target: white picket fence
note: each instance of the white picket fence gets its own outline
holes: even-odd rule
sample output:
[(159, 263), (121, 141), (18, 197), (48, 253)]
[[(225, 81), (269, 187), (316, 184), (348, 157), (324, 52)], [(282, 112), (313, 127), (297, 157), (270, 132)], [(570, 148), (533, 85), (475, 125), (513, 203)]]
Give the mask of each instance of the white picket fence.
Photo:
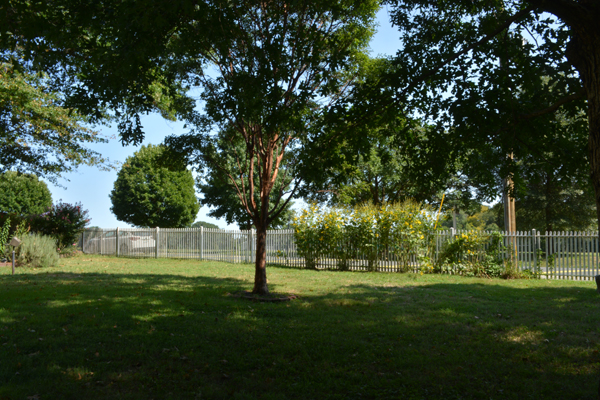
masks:
[[(80, 245), (84, 253), (110, 255), (121, 257), (144, 257), (210, 260), (234, 263), (252, 263), (255, 257), (255, 231), (247, 231), (195, 228), (173, 229), (88, 229), (81, 234)], [(597, 232), (547, 232), (543, 234), (535, 231), (525, 232), (503, 232), (504, 249), (499, 257), (506, 261), (510, 260), (519, 271), (529, 270), (538, 276), (550, 279), (568, 279), (589, 280), (600, 273), (600, 249)], [(375, 260), (352, 250), (352, 245), (347, 243), (343, 247), (354, 257), (342, 261), (345, 269), (352, 270), (371, 270), (391, 272), (403, 270), (418, 270), (419, 262), (416, 256), (408, 257), (397, 255), (387, 248), (377, 252)], [(267, 234), (267, 263), (303, 268), (307, 261), (299, 254), (295, 242), (293, 230), (270, 230)], [(435, 261), (447, 242), (457, 235), (474, 232), (449, 230), (434, 232), (429, 256)], [(339, 269), (341, 260), (332, 254), (312, 255), (316, 269)]]

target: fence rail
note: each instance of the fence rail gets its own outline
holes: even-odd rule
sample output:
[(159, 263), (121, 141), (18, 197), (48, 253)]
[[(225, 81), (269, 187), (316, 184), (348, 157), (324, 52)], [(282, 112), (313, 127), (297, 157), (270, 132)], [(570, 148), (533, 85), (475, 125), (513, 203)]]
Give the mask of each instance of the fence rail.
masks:
[[(173, 229), (147, 229), (88, 229), (82, 233), (79, 244), (84, 253), (110, 255), (125, 257), (175, 258), (222, 261), (233, 263), (249, 263), (255, 260), (255, 231), (248, 231), (195, 228)], [(589, 280), (600, 273), (600, 249), (597, 232), (547, 232), (543, 234), (535, 231), (525, 232), (502, 232), (503, 237), (502, 250), (498, 255), (504, 262), (511, 262), (518, 271), (535, 271), (538, 276), (550, 279), (566, 279)], [(375, 242), (371, 248), (377, 249), (367, 254), (353, 249), (352, 244), (345, 243), (322, 254), (301, 255), (296, 246), (293, 230), (270, 230), (267, 234), (267, 263), (303, 268), (308, 264), (317, 269), (335, 269), (383, 271), (391, 272), (408, 270), (416, 271), (421, 267), (417, 255), (403, 253), (401, 243), (391, 248), (379, 248)], [(432, 233), (430, 240), (429, 258), (434, 262), (438, 259), (446, 244), (462, 234), (470, 234), (474, 232), (449, 230)]]

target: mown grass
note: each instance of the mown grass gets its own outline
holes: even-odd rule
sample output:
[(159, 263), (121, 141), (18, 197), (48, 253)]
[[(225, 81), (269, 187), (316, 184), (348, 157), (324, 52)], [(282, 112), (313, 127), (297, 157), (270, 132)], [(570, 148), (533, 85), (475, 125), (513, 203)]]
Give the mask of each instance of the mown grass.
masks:
[(297, 294), (299, 299), (284, 303), (256, 303), (226, 295), (232, 292), (252, 289), (253, 266), (163, 259), (138, 260), (85, 255), (63, 260), (59, 268), (48, 270), (19, 269), (13, 277), (8, 267), (0, 270), (0, 399), (389, 399), (597, 399), (600, 364), (600, 298), (592, 282), (533, 280), (492, 280), (434, 275), (316, 271), (269, 267), (268, 274), (271, 291)]

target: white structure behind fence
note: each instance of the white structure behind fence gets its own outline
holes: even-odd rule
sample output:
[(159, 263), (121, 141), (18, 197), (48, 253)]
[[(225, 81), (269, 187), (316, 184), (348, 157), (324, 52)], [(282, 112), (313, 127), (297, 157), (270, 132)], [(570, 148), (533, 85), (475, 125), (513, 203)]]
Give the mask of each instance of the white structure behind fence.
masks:
[[(194, 228), (171, 229), (88, 229), (81, 234), (80, 245), (84, 253), (134, 257), (173, 258), (222, 261), (233, 263), (253, 263), (255, 256), (255, 231), (248, 231)], [(512, 262), (516, 269), (534, 271), (540, 276), (551, 279), (591, 279), (600, 273), (598, 232), (531, 232), (503, 232), (503, 250), (500, 255), (503, 260)], [(339, 248), (329, 254), (311, 254), (312, 262), (317, 269), (373, 270), (390, 272), (411, 270), (416, 272), (420, 266), (417, 257), (404, 254), (395, 254), (393, 249), (382, 248), (368, 256), (354, 250), (351, 243), (339, 244), (350, 257), (341, 259), (332, 254), (340, 254)], [(306, 260), (298, 252), (294, 238), (294, 230), (269, 230), (267, 236), (267, 264), (276, 264), (302, 268), (306, 266)], [(448, 230), (434, 232), (431, 242), (430, 256), (435, 261), (448, 241), (457, 235), (473, 232)], [(396, 248), (403, 248), (400, 243)]]

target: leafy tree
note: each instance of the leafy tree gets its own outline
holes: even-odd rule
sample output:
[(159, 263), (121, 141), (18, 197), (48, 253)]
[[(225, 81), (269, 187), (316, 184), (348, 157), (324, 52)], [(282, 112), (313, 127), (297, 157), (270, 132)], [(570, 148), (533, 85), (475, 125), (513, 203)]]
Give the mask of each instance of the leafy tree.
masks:
[(189, 227), (194, 228), (198, 228), (203, 227), (209, 229), (220, 229), (216, 224), (208, 223), (210, 222), (200, 221), (196, 221)]
[(445, 147), (445, 138), (430, 134), (431, 127), (408, 115), (408, 110), (401, 108), (380, 108), (374, 93), (387, 93), (385, 78), (396, 73), (398, 69), (390, 60), (381, 58), (362, 58), (358, 66), (357, 78), (353, 83), (352, 95), (346, 100), (344, 112), (337, 110), (329, 115), (333, 127), (324, 145), (310, 152), (312, 159), (304, 163), (301, 173), (307, 183), (300, 193), (316, 202), (328, 201), (333, 205), (343, 204), (352, 205), (368, 202), (377, 205), (401, 202), (409, 198), (434, 205), (439, 204), (443, 193), (451, 189), (461, 196), (455, 196), (458, 203), (469, 205), (473, 202), (465, 188), (465, 178), (457, 172), (458, 161), (454, 153)]
[(45, 75), (39, 76), (17, 71), (10, 63), (2, 63), (0, 59), (0, 171), (15, 170), (19, 172), (31, 172), (54, 183), (64, 172), (69, 172), (80, 165), (93, 165), (108, 168), (110, 164), (100, 154), (85, 147), (86, 143), (102, 143), (107, 141), (95, 132), (85, 127), (86, 118), (75, 110), (64, 105), (59, 95), (48, 87)]
[[(201, 204), (212, 207), (208, 215), (215, 218), (225, 218), (228, 224), (237, 224), (240, 229), (245, 230), (253, 229), (254, 225), (250, 214), (240, 204), (240, 198), (236, 189), (242, 186), (245, 182), (239, 178), (232, 181), (230, 177), (234, 177), (236, 166), (232, 155), (244, 156), (244, 150), (241, 142), (237, 142), (235, 146), (230, 143), (218, 142), (217, 152), (212, 154), (213, 159), (218, 159), (219, 168), (212, 168), (206, 164), (199, 172), (197, 179), (197, 187), (202, 195)], [(275, 199), (280, 200), (285, 195), (289, 195), (291, 179), (286, 156), (282, 161), (280, 169), (279, 179), (274, 183), (272, 191), (277, 194), (274, 199), (270, 197), (269, 209), (276, 209)], [(271, 222), (269, 226), (275, 228), (285, 226), (292, 218), (292, 202), (286, 202), (285, 207)], [(255, 202), (260, 203), (260, 191), (254, 191)], [(254, 181), (259, 183), (258, 171), (254, 171)]]
[(422, 201), (430, 199), (436, 195), (437, 190), (430, 185), (426, 187), (422, 186), (411, 178), (409, 170), (410, 157), (398, 143), (402, 133), (389, 132), (383, 127), (369, 132), (365, 140), (369, 143), (360, 145), (367, 148), (363, 151), (357, 151), (356, 161), (351, 164), (332, 165), (327, 171), (322, 171), (321, 182), (314, 182), (312, 190), (308, 197), (315, 201), (323, 201), (328, 200), (331, 205), (348, 205), (353, 206), (365, 203), (370, 203), (376, 206), (404, 201), (410, 198)]
[(52, 199), (51, 194), (45, 182), (39, 180), (38, 177), (32, 174), (24, 174), (14, 171), (8, 171), (0, 175), (0, 211), (23, 215), (40, 214), (48, 210), (52, 205)]
[[(53, 84), (64, 93), (67, 104), (96, 119), (106, 107), (116, 111), (122, 142), (138, 143), (144, 136), (138, 114), (159, 109), (166, 117), (184, 116), (195, 129), (176, 146), (206, 153), (214, 138), (209, 132), (226, 132), (241, 139), (245, 145), (246, 161), (231, 177), (231, 182), (238, 178), (248, 180), (242, 187), (236, 189), (243, 208), (250, 214), (257, 231), (257, 255), (254, 293), (267, 293), (265, 262), (266, 228), (286, 208), (286, 201), (274, 201), (275, 209), (269, 209), (272, 190), (280, 172), (281, 161), (285, 153), (327, 140), (327, 132), (316, 127), (324, 110), (337, 108), (334, 101), (344, 95), (353, 75), (350, 70), (358, 54), (364, 49), (373, 30), (372, 23), (379, 4), (373, 0), (354, 1), (336, 0), (269, 3), (213, 0), (206, 2), (184, 1), (173, 4), (158, 0), (147, 0), (135, 3), (112, 0), (88, 1), (57, 0), (50, 2), (33, 2), (29, 0), (13, 0), (0, 12), (0, 23), (11, 31), (0, 39), (0, 45), (12, 55), (24, 55), (20, 64), (51, 72)], [(191, 112), (196, 103), (187, 89), (201, 88), (205, 114), (195, 117)], [(311, 159), (308, 155), (296, 162), (295, 169), (301, 161)], [(260, 202), (255, 201), (254, 192), (260, 193)], [(259, 182), (254, 181), (254, 171), (258, 172)]]
[[(243, 209), (249, 216), (257, 231), (256, 269), (253, 293), (268, 294), (266, 274), (266, 234), (268, 227), (283, 214), (302, 181), (299, 164), (310, 157), (312, 145), (328, 139), (325, 130), (318, 128), (322, 115), (335, 106), (344, 93), (344, 89), (352, 79), (352, 70), (370, 38), (377, 3), (370, 0), (348, 3), (344, 1), (331, 0), (319, 2), (310, 1), (271, 3), (267, 6), (260, 2), (229, 3), (222, 11), (224, 18), (213, 27), (220, 33), (202, 54), (206, 57), (196, 63), (189, 62), (187, 66), (203, 90), (201, 98), (205, 103), (205, 113), (189, 120), (196, 129), (188, 135), (168, 139), (167, 144), (189, 155), (191, 161), (202, 168), (219, 169), (218, 181), (224, 182), (221, 177), (226, 177)], [(217, 71), (209, 75), (203, 63), (207, 63)], [(287, 178), (291, 181), (288, 195)], [(305, 159), (297, 156), (304, 151)], [(195, 45), (194, 55), (200, 51)]]
[[(395, 1), (391, 0), (392, 22), (399, 27), (404, 48), (395, 59), (397, 73), (387, 75), (383, 80), (393, 88), (394, 97), (373, 95), (373, 104), (382, 101), (389, 107), (405, 103), (418, 108), (426, 118), (433, 119), (438, 123), (437, 136), (446, 138), (446, 148), (464, 158), (463, 172), (479, 185), (485, 196), (494, 197), (497, 193), (497, 176), (519, 178), (519, 160), (545, 153), (560, 153), (565, 135), (557, 136), (556, 142), (543, 134), (543, 128), (553, 124), (552, 115), (558, 111), (567, 118), (576, 118), (581, 109), (587, 109), (589, 153), (596, 203), (600, 205), (600, 114), (595, 111), (600, 107), (600, 36), (597, 32), (597, 22), (600, 15), (600, 3), (588, 0), (482, 0), (470, 1), (448, 0), (417, 0)], [(564, 170), (575, 170), (586, 152), (570, 154), (562, 153), (561, 163)]]
[[(589, 176), (579, 179), (575, 176), (569, 174), (565, 175), (562, 170), (551, 165), (534, 165), (528, 175), (522, 176), (515, 190), (516, 223), (519, 230), (528, 231), (534, 229), (540, 232), (551, 231), (582, 231), (593, 230), (596, 213), (593, 189), (589, 180)], [(495, 207), (497, 225), (504, 226), (504, 215), (502, 205), (500, 204)], [(582, 165), (582, 173), (588, 169)]]
[(199, 209), (199, 205), (194, 190), (194, 182), (191, 171), (187, 170), (184, 162), (180, 159), (170, 158), (168, 152), (164, 146), (147, 145), (142, 147), (132, 156), (128, 158), (119, 172), (110, 196), (112, 204), (111, 210), (118, 220), (140, 227), (155, 227), (172, 228), (189, 226), (195, 219)]
[[(195, 103), (185, 96), (185, 88), (174, 80), (181, 71), (168, 65), (174, 59), (167, 56), (173, 50), (174, 36), (189, 40), (188, 32), (202, 29), (202, 24), (220, 16), (218, 3), (211, 7), (206, 3), (186, 1), (171, 4), (160, 0), (150, 0), (133, 3), (116, 0), (83, 1), (61, 0), (45, 1), (16, 0), (5, 3), (0, 10), (0, 25), (6, 28), (0, 38), (0, 60), (12, 64), (16, 70), (34, 73), (44, 72), (50, 91), (60, 94), (66, 108), (76, 110), (93, 124), (115, 119), (123, 142), (139, 144), (144, 137), (139, 114), (157, 111), (167, 118), (174, 119), (177, 113), (191, 110)], [(196, 44), (202, 47), (202, 38), (196, 34)], [(206, 32), (205, 40), (210, 41), (210, 32)]]

